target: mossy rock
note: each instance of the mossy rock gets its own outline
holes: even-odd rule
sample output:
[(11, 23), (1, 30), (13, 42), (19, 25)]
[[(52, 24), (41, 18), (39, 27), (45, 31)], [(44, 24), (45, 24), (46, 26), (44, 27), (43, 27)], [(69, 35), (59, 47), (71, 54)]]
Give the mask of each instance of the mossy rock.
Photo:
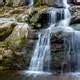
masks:
[(50, 15), (46, 12), (48, 11), (44, 9), (43, 11), (42, 8), (39, 12), (36, 8), (29, 16), (28, 18), (28, 22), (32, 27), (32, 28), (36, 29), (40, 29), (45, 28), (50, 24), (48, 24), (49, 22), (49, 17)]
[[(11, 70), (12, 68), (12, 70), (15, 69), (25, 69), (26, 64), (27, 66), (26, 62), (27, 64), (25, 56), (26, 55), (24, 50), (23, 52), (24, 47), (25, 49), (26, 43), (26, 42), (24, 38), (20, 39), (22, 40), (11, 41), (9, 42), (5, 42), (5, 46), (6, 45), (3, 51), (1, 52), (3, 53), (0, 53), (3, 57), (1, 61), (0, 59), (1, 63), (0, 66), (3, 66), (5, 70), (7, 68)], [(8, 53), (8, 51), (11, 52), (12, 53)], [(9, 49), (10, 50), (8, 50), (8, 49)]]
[(0, 41), (2, 41), (6, 39), (12, 32), (14, 28), (14, 27), (17, 25), (13, 23), (8, 25), (6, 23), (6, 26), (2, 25), (4, 27), (0, 28)]
[(36, 7), (40, 6), (40, 0), (34, 0), (34, 6)]

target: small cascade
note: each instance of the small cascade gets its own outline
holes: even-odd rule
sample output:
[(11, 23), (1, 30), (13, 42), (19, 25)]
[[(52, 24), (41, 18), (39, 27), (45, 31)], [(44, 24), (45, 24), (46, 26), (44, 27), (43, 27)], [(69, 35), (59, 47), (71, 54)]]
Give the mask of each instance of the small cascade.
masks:
[[(72, 45), (73, 46), (74, 46), (73, 51), (74, 56), (73, 57), (73, 61), (75, 61), (76, 65), (75, 63), (76, 67), (76, 71), (79, 72), (80, 72), (80, 59), (79, 61), (80, 57), (80, 31), (75, 31), (74, 37), (74, 41)], [(75, 45), (73, 45), (74, 43)], [(76, 58), (76, 59), (75, 60), (75, 58)]]
[(66, 8), (70, 7), (68, 3), (68, 0), (63, 0), (63, 4)]
[[(45, 30), (43, 31), (40, 33), (39, 33), (38, 37), (39, 35), (39, 39), (36, 45), (36, 46), (33, 56), (31, 60), (31, 64), (30, 65), (29, 70), (36, 71), (43, 71), (44, 70), (44, 66), (45, 68), (45, 69), (49, 71), (50, 59), (50, 31), (49, 30)], [(44, 65), (46, 64), (46, 67)]]
[(28, 6), (29, 9), (28, 10), (29, 15), (33, 10), (34, 0), (26, 0), (26, 2)]
[[(69, 9), (70, 6), (68, 5), (67, 0), (64, 0), (62, 1), (64, 8), (50, 8), (49, 11), (50, 16), (51, 14), (50, 21), (50, 26), (48, 28), (43, 30), (38, 33), (38, 38), (39, 38), (36, 44), (36, 46), (32, 57), (31, 60), (29, 68), (29, 71), (34, 71), (39, 72), (39, 71), (43, 72), (45, 71), (50, 72), (51, 56), (51, 45), (50, 43), (51, 35), (56, 33), (58, 32), (62, 32), (63, 40), (64, 41), (63, 46), (64, 46), (63, 51), (65, 53), (61, 54), (65, 57), (63, 57), (63, 62), (61, 70), (62, 73), (63, 71), (64, 64), (68, 62), (69, 64), (69, 70), (70, 72), (74, 70), (71, 68), (75, 65), (77, 66), (74, 68), (79, 70), (80, 65), (79, 61), (80, 55), (79, 56), (80, 48), (80, 44), (79, 46), (80, 42), (79, 39), (80, 39), (79, 35), (80, 33), (79, 31), (75, 31), (73, 28), (69, 27), (69, 23), (71, 18), (71, 15)], [(59, 0), (58, 1), (59, 3)]]

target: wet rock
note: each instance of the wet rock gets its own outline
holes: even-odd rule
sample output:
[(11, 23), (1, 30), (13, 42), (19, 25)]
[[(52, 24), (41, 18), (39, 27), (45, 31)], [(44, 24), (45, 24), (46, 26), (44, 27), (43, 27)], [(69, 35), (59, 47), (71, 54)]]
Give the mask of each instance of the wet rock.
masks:
[(65, 7), (62, 3), (58, 4), (56, 2), (53, 6), (57, 8), (64, 8)]
[(38, 31), (34, 29), (32, 29), (29, 31), (28, 38), (30, 40), (37, 40), (38, 38)]
[(28, 19), (28, 23), (32, 25), (30, 26), (33, 26), (34, 27), (39, 17), (39, 15), (37, 11), (33, 11), (29, 16)]
[(49, 15), (45, 9), (44, 10), (40, 12), (36, 11), (34, 11), (30, 14), (28, 18), (28, 22), (32, 27), (34, 29), (39, 29), (46, 28), (48, 25), (49, 19)]
[(39, 26), (36, 27), (40, 28), (44, 28), (42, 27), (46, 28), (47, 27), (49, 23), (49, 19), (50, 15), (46, 12), (47, 13), (43, 13), (40, 15), (38, 21), (36, 22), (42, 26), (37, 27)]
[[(71, 45), (72, 43), (72, 36), (73, 32), (69, 33), (70, 32), (65, 33), (67, 32), (57, 32), (54, 34), (52, 34), (51, 41), (51, 58), (52, 56), (51, 61), (51, 70), (55, 71), (54, 70), (57, 72), (63, 70), (63, 72), (68, 72), (70, 70), (74, 71), (73, 70), (75, 71), (76, 69), (75, 70), (76, 64), (76, 58), (75, 54), (77, 53), (73, 53), (72, 48), (73, 45)], [(70, 52), (68, 54), (67, 51), (69, 51), (70, 48)]]
[(63, 1), (59, 0), (60, 1), (54, 0), (53, 6), (59, 8), (64, 8), (65, 6), (63, 3)]
[(71, 20), (70, 25), (76, 24), (80, 24), (80, 17), (73, 17)]

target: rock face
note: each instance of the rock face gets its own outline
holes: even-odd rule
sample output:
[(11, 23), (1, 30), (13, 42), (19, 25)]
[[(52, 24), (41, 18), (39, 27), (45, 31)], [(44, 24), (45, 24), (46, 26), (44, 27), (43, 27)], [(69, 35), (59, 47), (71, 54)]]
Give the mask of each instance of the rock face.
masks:
[(20, 6), (25, 5), (25, 0), (13, 0), (13, 6)]
[[(34, 29), (41, 29), (41, 28), (46, 28), (46, 26), (48, 26), (49, 18), (50, 15), (47, 13), (48, 8), (47, 7), (41, 8), (41, 10), (39, 9), (39, 11), (38, 10), (35, 10), (29, 15), (29, 17), (28, 17), (28, 22), (32, 26), (32, 28), (34, 28)], [(45, 20), (44, 19), (45, 18)], [(41, 12), (40, 11), (41, 11)]]
[(73, 17), (72, 17), (70, 25), (71, 23), (71, 25), (75, 24), (79, 24), (80, 22), (80, 6), (73, 6), (71, 9)]
[(4, 24), (0, 26), (0, 41), (2, 41), (6, 39), (12, 32), (16, 24), (14, 23), (4, 23)]
[(10, 6), (12, 6), (13, 2), (12, 0), (5, 0), (5, 5)]
[(77, 63), (77, 56), (75, 55), (79, 54), (74, 52), (75, 50), (73, 48), (73, 46), (76, 46), (73, 44), (76, 44), (76, 41), (74, 40), (74, 43), (72, 43), (72, 39), (75, 39), (75, 36), (74, 34), (73, 36), (74, 31), (70, 32), (63, 32), (63, 30), (61, 31), (59, 31), (54, 34), (52, 32), (51, 43), (51, 57), (52, 55), (51, 62), (51, 71), (52, 69), (54, 73), (55, 70), (55, 72), (59, 72), (64, 71), (62, 72), (76, 71)]
[(9, 19), (5, 18), (1, 18), (0, 21), (1, 19), (0, 24), (0, 63), (1, 61), (0, 67), (3, 67), (3, 69), (24, 69), (26, 64), (28, 64), (29, 60), (28, 62), (25, 61), (27, 61), (24, 55), (26, 55), (26, 49), (27, 39), (29, 31), (29, 27), (27, 23), (21, 23), (14, 21), (12, 21), (12, 20), (8, 18)]
[[(69, 66), (66, 60), (66, 62), (64, 58), (65, 56), (64, 56), (66, 54), (67, 57), (67, 54), (64, 52), (64, 37), (61, 35), (65, 33), (56, 32), (55, 34), (53, 34), (52, 38), (51, 38), (51, 56), (52, 56), (52, 60), (51, 60), (51, 70), (58, 72), (61, 71), (61, 69), (63, 70), (64, 67), (65, 66), (65, 70), (66, 70), (67, 64)], [(65, 65), (66, 65), (66, 66)], [(63, 68), (62, 68), (63, 67)], [(69, 67), (68, 68), (69, 68)], [(68, 70), (67, 70), (68, 71)]]
[(10, 39), (12, 40), (21, 39), (19, 38), (23, 37), (27, 38), (28, 34), (28, 32), (29, 26), (27, 24), (23, 23), (18, 23), (14, 29), (12, 33), (8, 38), (10, 41)]
[(0, 0), (0, 6), (3, 6), (4, 4), (3, 0)]
[(21, 6), (25, 5), (25, 0), (0, 0), (0, 5), (12, 6), (16, 7), (17, 6)]

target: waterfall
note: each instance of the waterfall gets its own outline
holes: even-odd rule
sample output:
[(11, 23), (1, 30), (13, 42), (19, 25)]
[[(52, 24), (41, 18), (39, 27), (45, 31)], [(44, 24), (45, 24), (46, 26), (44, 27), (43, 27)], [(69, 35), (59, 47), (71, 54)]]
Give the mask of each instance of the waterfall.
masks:
[(69, 7), (68, 2), (67, 0), (63, 0), (63, 3), (66, 8), (68, 8)]
[(34, 0), (27, 0), (25, 1), (28, 6), (28, 12), (30, 15), (33, 10)]
[[(62, 34), (64, 37), (64, 54), (63, 54), (64, 56), (64, 60), (67, 61), (73, 60), (69, 63), (72, 63), (72, 65), (75, 59), (76, 58), (77, 60), (78, 70), (80, 66), (79, 62), (79, 58), (80, 58), (78, 55), (76, 55), (77, 52), (79, 54), (80, 45), (79, 45), (80, 43), (79, 38), (80, 40), (79, 34), (78, 36), (79, 32), (74, 30), (73, 28), (69, 27), (69, 23), (71, 18), (71, 15), (69, 9), (70, 6), (69, 5), (67, 2), (67, 0), (63, 0), (63, 5), (65, 5), (65, 8), (58, 8), (60, 9), (56, 8), (51, 8), (49, 11), (50, 16), (51, 14), (50, 21), (50, 26), (46, 29), (43, 30), (38, 33), (38, 42), (37, 40), (36, 46), (34, 50), (33, 56), (32, 56), (29, 68), (29, 71), (43, 71), (41, 72), (45, 71), (49, 72), (50, 70), (51, 54), (50, 45), (51, 47), (50, 40), (51, 38), (51, 34), (54, 34), (60, 31), (64, 33)], [(57, 22), (58, 17), (60, 17), (60, 20)], [(71, 72), (71, 64), (69, 68), (70, 70)], [(78, 60), (76, 57), (77, 57), (78, 56)], [(62, 68), (64, 65), (63, 63)], [(58, 16), (56, 15), (59, 14)], [(71, 58), (73, 57), (74, 59)]]
[(38, 36), (39, 36), (39, 39), (36, 45), (36, 48), (35, 48), (33, 56), (31, 62), (29, 69), (29, 70), (36, 71), (43, 71), (44, 69), (43, 70), (45, 62), (47, 66), (46, 68), (49, 72), (50, 58), (50, 34), (49, 30), (45, 30), (41, 32), (40, 32)]
[(29, 6), (30, 7), (32, 7), (34, 3), (34, 0), (25, 0), (25, 4)]
[(33, 2), (34, 4), (33, 0), (30, 0), (29, 6), (32, 6), (33, 8)]
[[(54, 26), (54, 25), (56, 22), (56, 16), (58, 15), (56, 15), (58, 11), (58, 9), (54, 9), (56, 10), (52, 10), (50, 11), (51, 17), (51, 25), (49, 26), (50, 27), (42, 31), (38, 34), (39, 37), (37, 38), (39, 38), (36, 45), (32, 58), (30, 64), (29, 71), (44, 71), (44, 67), (46, 70), (47, 71), (51, 71), (49, 70), (50, 68), (50, 58), (51, 60), (50, 53), (50, 44), (51, 32), (58, 32), (56, 31), (61, 30), (64, 28), (58, 29), (60, 28), (56, 29)], [(66, 8), (63, 10), (64, 12), (64, 19), (68, 18), (70, 16), (70, 12), (69, 12), (68, 8)], [(64, 4), (68, 4), (66, 3), (64, 2)], [(61, 12), (62, 13), (62, 10), (61, 8)], [(61, 16), (63, 15), (61, 14)], [(66, 22), (65, 23), (66, 25)]]

